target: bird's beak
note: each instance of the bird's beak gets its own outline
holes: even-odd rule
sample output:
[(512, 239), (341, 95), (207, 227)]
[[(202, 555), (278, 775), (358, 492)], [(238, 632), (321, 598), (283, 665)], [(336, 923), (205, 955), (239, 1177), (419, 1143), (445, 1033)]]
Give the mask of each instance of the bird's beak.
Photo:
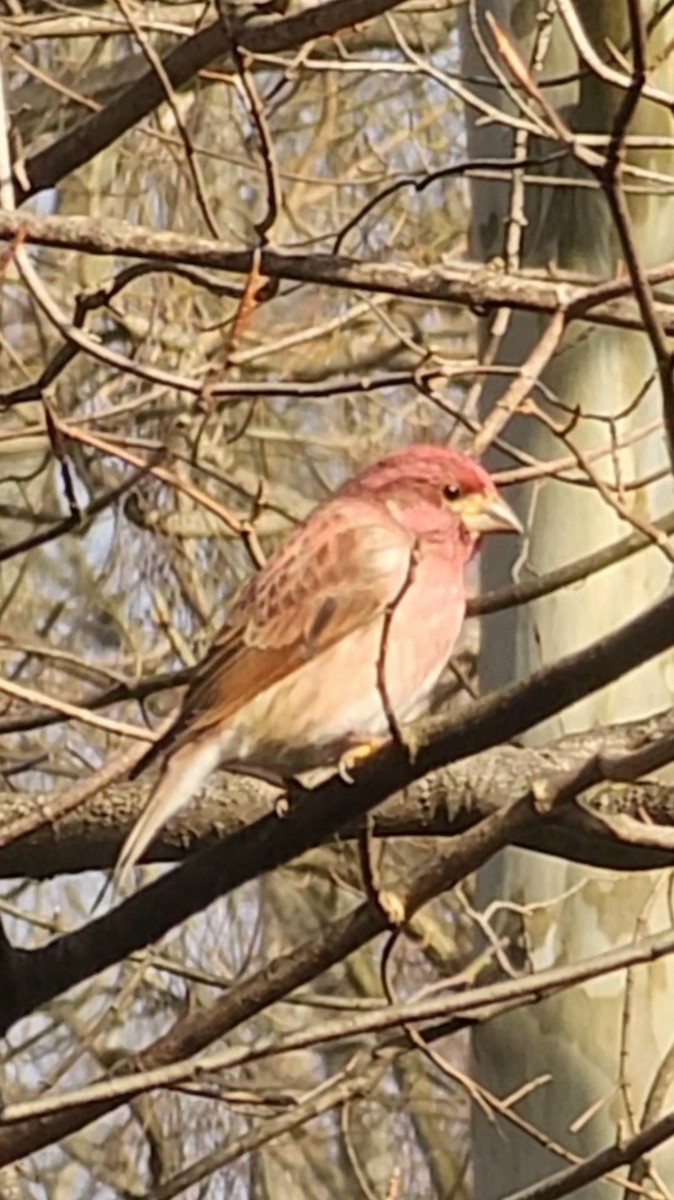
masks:
[(494, 532), (523, 533), (523, 527), (513, 510), (496, 491), (485, 493), (474, 493), (463, 498), (457, 506), (461, 514), (461, 519), (470, 532), (478, 536)]

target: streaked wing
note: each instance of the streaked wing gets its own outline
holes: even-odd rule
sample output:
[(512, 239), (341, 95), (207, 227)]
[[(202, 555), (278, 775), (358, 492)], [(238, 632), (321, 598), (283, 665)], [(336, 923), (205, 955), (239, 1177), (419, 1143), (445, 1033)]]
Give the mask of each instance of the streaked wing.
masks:
[[(117, 866), (118, 877), (139, 859), (159, 828), (196, 792), (219, 760), (220, 735), (232, 722), (233, 715), (260, 694), (339, 641), (383, 613), (404, 590), (415, 540), (396, 524), (386, 508), (374, 501), (339, 495), (318, 510), (246, 588), (234, 606), (229, 621), (198, 668), (175, 724), (151, 749), (134, 771), (137, 775), (155, 756), (168, 751), (146, 808), (124, 843)], [(360, 664), (355, 662), (354, 677), (358, 681)]]
[(379, 616), (396, 599), (408, 575), (412, 542), (382, 506), (354, 499), (338, 498), (316, 511), (306, 526), (299, 530), (242, 593), (227, 623), (200, 664), (187, 691), (171, 742), (227, 721), (232, 713), (343, 637)]

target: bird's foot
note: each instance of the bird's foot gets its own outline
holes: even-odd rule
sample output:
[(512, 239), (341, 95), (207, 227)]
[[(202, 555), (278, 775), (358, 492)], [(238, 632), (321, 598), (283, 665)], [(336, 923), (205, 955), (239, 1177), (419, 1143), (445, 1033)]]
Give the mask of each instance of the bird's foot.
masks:
[(313, 789), (307, 786), (296, 776), (284, 779), (284, 789), (281, 795), (276, 799), (275, 810), (277, 816), (282, 818), (287, 817), (294, 805), (303, 800)]
[(338, 773), (344, 782), (351, 784), (355, 781), (352, 771), (366, 761), (388, 744), (390, 738), (383, 736), (378, 737), (371, 737), (348, 748), (341, 756), (338, 763)]
[(406, 914), (404, 899), (397, 893), (389, 889), (379, 889), (376, 894), (377, 903), (391, 926), (401, 928), (405, 924)]

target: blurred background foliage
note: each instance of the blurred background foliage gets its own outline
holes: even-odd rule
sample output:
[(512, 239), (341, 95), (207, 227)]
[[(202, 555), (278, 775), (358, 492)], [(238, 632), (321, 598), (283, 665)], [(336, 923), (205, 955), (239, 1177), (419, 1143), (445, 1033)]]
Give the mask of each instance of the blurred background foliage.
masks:
[[(69, 321), (84, 299), (88, 337), (130, 359), (133, 373), (77, 352), (44, 392), (57, 418), (81, 436), (68, 442), (68, 470), (81, 506), (128, 482), (126, 493), (83, 526), (0, 564), (0, 658), (6, 679), (83, 704), (106, 687), (194, 663), (212, 637), (236, 588), (280, 537), (353, 468), (397, 443), (462, 436), (455, 417), (476, 351), (470, 313), (378, 294), (284, 282), (242, 318), (240, 277), (45, 248), (30, 251), (43, 283)], [(259, 223), (273, 215), (266, 237), (278, 249), (342, 255), (426, 267), (465, 254), (468, 198), (464, 175), (432, 176), (465, 161), (455, 5), (414, 3), (359, 29), (288, 52), (215, 65), (88, 164), (30, 202), (34, 210), (218, 238), (233, 249), (259, 245)], [(367, 1095), (247, 1154), (236, 1154), (236, 1141), (345, 1069), (354, 1048), (340, 1046), (271, 1061), (207, 1084), (148, 1096), (4, 1173), (3, 1196), (54, 1200), (147, 1195), (211, 1150), (233, 1145), (232, 1161), (183, 1194), (201, 1198), (460, 1197), (467, 1195), (466, 1099), (460, 1076), (467, 1048), (454, 1038), (448, 1071), (418, 1053), (382, 1073)], [(123, 1048), (138, 1050), (185, 1012), (301, 941), (352, 905), (363, 887), (354, 850), (337, 844), (220, 902), (152, 950), (95, 979), (12, 1030), (2, 1086), (5, 1101), (85, 1081), (112, 1067)], [(7, 101), (17, 162), (59, 138), (216, 14), (207, 4), (111, 2), (67, 6), (6, 0), (2, 20)], [(41, 399), (6, 408), (0, 419), (0, 539), (9, 546), (69, 515), (63, 472), (48, 440)], [(21, 791), (60, 788), (96, 768), (119, 748), (118, 737), (69, 721), (33, 728), (25, 705), (3, 699), (0, 717), (4, 786)], [(388, 982), (399, 997), (462, 970), (471, 957), (470, 900), (432, 904), (392, 950)], [(276, 1005), (230, 1035), (234, 1043), (287, 1029), (383, 995), (378, 943), (322, 977), (305, 994)], [(65, 345), (9, 263), (5, 263), (0, 348), (4, 395), (37, 382)], [(5, 882), (0, 903), (11, 937), (27, 945), (86, 920), (102, 880), (86, 874), (39, 884)], [(143, 704), (119, 704), (105, 714), (128, 721), (159, 719), (178, 696), (164, 690)], [(247, 525), (243, 536), (179, 487), (195, 485)], [(425, 851), (419, 845), (388, 848), (384, 873), (405, 874)], [(190, 379), (200, 396), (146, 377), (152, 367)], [(138, 476), (133, 457), (166, 466), (174, 481)], [(428, 394), (417, 373), (431, 366), (440, 383)], [(231, 395), (210, 396), (212, 384), (231, 385)]]

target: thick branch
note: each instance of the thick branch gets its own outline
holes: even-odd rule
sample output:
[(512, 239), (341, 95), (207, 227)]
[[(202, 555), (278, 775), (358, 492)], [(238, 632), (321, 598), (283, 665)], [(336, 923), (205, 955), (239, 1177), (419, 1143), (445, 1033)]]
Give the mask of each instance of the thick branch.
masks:
[[(373, 817), (372, 834), (377, 837), (453, 837), (527, 793), (531, 787), (554, 784), (560, 776), (576, 770), (598, 753), (613, 758), (671, 733), (672, 715), (664, 712), (660, 717), (568, 736), (544, 748), (500, 746), (436, 771), (391, 796)], [(521, 846), (596, 867), (618, 870), (652, 870), (672, 864), (674, 856), (668, 847), (623, 840), (605, 823), (605, 817), (623, 816), (654, 827), (674, 825), (674, 789), (665, 784), (643, 782), (626, 785), (607, 782), (593, 789), (583, 804), (560, 810), (522, 836)], [(34, 832), (0, 849), (0, 877), (44, 879), (60, 874), (112, 868), (123, 839), (147, 800), (148, 783), (116, 784), (55, 824), (48, 822)], [(277, 794), (270, 786), (249, 777), (223, 774), (210, 780), (200, 801), (172, 820), (154, 843), (145, 861), (170, 862), (223, 842), (273, 811)], [(0, 792), (0, 825), (20, 820), (54, 798), (54, 794)], [(340, 831), (342, 837), (354, 837), (363, 827), (362, 820)]]
[[(564, 306), (569, 317), (585, 317), (596, 323), (624, 328), (643, 329), (642, 317), (630, 296), (630, 281), (606, 283), (491, 271), (476, 263), (452, 263), (437, 269), (422, 269), (410, 263), (363, 262), (349, 257), (315, 253), (310, 255), (290, 254), (265, 248), (260, 257), (260, 272), (272, 279), (296, 280), (321, 285), (403, 296), (426, 301), (456, 304), (465, 307), (503, 307), (552, 314)], [(205, 267), (249, 275), (252, 265), (252, 251), (231, 249), (213, 240), (154, 230), (117, 221), (77, 217), (42, 216), (26, 212), (17, 213), (2, 211), (0, 215), (0, 238), (9, 241), (20, 235), (29, 243), (105, 255), (121, 255), (161, 262)], [(666, 332), (674, 335), (674, 313), (670, 304), (656, 304), (658, 315)], [(670, 264), (646, 273), (652, 284), (665, 282), (674, 276), (674, 266)]]
[[(130, 1067), (145, 1070), (175, 1062), (196, 1053), (263, 1009), (323, 972), (389, 927), (389, 918), (374, 895), (370, 895), (349, 913), (328, 923), (318, 936), (302, 943), (246, 978), (238, 981), (207, 1009), (189, 1013), (179, 1019), (169, 1031), (145, 1048)], [(436, 859), (431, 870), (424, 868), (410, 879), (407, 893), (402, 899), (402, 910), (409, 918), (418, 906), (473, 870), (527, 822), (532, 803), (529, 798), (510, 806), (459, 838), (450, 855)], [(46, 1117), (21, 1121), (10, 1129), (0, 1129), (0, 1161), (2, 1165), (68, 1134), (116, 1107), (126, 1099), (125, 1091), (115, 1094), (112, 1088), (106, 1088), (106, 1095), (96, 1102), (84, 1102), (66, 1112), (56, 1111)]]
[[(650, 610), (599, 641), (527, 679), (475, 703), (469, 711), (452, 720), (429, 721), (412, 762), (404, 747), (395, 746), (375, 758), (354, 787), (345, 783), (339, 776), (307, 795), (293, 796), (289, 813), (282, 821), (274, 812), (234, 833), (224, 845), (217, 845), (191, 857), (182, 866), (135, 894), (109, 913), (33, 951), (17, 950), (6, 956), (2, 993), (5, 1026), (86, 978), (158, 939), (182, 920), (207, 906), (217, 897), (323, 843), (338, 830), (359, 819), (391, 795), (440, 767), (509, 740), (669, 648), (674, 641), (674, 595), (668, 595)], [(581, 780), (574, 780), (574, 795), (603, 779), (600, 760), (590, 760)]]
[[(43, 150), (28, 158), (24, 164), (28, 187), (16, 180), (17, 202), (22, 202), (41, 190), (54, 186), (68, 174), (89, 161), (162, 104), (167, 96), (156, 71), (149, 68), (139, 80), (131, 85), (99, 112), (88, 118)], [(398, 6), (403, 0), (327, 0), (327, 2), (283, 18), (258, 17), (236, 26), (234, 32), (237, 47), (252, 54), (270, 54), (298, 48), (307, 41), (334, 34), (349, 27), (374, 18)], [(184, 87), (205, 67), (231, 54), (233, 46), (232, 33), (219, 19), (187, 39), (165, 57), (162, 62), (165, 74), (174, 90)]]

